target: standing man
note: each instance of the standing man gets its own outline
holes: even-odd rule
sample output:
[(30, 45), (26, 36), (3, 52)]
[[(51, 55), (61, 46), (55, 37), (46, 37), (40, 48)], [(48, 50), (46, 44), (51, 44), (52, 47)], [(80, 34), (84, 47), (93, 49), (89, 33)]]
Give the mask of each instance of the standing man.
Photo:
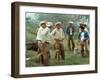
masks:
[[(90, 35), (89, 31), (87, 27), (87, 23), (85, 22), (80, 22), (79, 32), (81, 32), (81, 27), (84, 27), (84, 29), (88, 34), (89, 35)], [(90, 41), (90, 39), (87, 40), (87, 45), (89, 45)]]
[[(80, 32), (79, 33), (78, 38), (80, 42), (81, 53), (83, 57), (84, 57), (89, 54), (89, 53), (87, 42), (88, 38), (89, 40), (89, 35), (87, 31), (85, 31), (85, 27), (83, 26), (84, 27), (81, 26), (80, 30), (82, 31)], [(86, 50), (86, 55), (85, 53)]]
[[(66, 27), (66, 32), (68, 36), (68, 44), (67, 42), (68, 46), (68, 47), (70, 51), (73, 50), (74, 50), (75, 46), (74, 40), (73, 39), (74, 33), (75, 31), (74, 26), (72, 21), (69, 21), (69, 24), (67, 28)], [(71, 46), (72, 46), (72, 47), (71, 48)]]
[[(56, 43), (56, 40), (61, 41), (59, 42), (61, 46), (61, 57), (63, 61), (65, 59), (65, 55), (64, 50), (63, 42), (65, 35), (64, 37), (64, 32), (63, 31), (61, 22), (57, 22), (55, 25), (55, 29), (51, 32), (51, 36), (52, 36), (55, 42), (54, 44)], [(54, 45), (54, 46), (55, 46), (56, 45)]]
[(50, 35), (53, 27), (53, 23), (51, 22), (47, 22), (46, 26), (47, 24), (47, 29), (46, 27), (47, 31), (46, 36), (47, 40), (45, 40), (49, 43), (51, 43), (51, 35)]

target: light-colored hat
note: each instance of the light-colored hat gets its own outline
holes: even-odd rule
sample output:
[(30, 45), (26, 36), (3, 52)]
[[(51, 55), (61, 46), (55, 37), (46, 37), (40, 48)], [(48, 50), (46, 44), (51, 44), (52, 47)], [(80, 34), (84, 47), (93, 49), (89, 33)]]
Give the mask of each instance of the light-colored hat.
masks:
[(69, 21), (68, 23), (73, 24), (73, 21)]
[(52, 22), (47, 22), (47, 26), (49, 27), (54, 25), (53, 24)]
[(44, 21), (40, 21), (39, 26), (42, 26), (40, 25), (45, 23), (46, 24), (48, 22)]
[(84, 22), (85, 25), (87, 25), (87, 22)]
[(84, 22), (80, 22), (80, 24), (84, 24)]
[(56, 27), (59, 23), (61, 25), (63, 23), (60, 22), (56, 22), (55, 25)]

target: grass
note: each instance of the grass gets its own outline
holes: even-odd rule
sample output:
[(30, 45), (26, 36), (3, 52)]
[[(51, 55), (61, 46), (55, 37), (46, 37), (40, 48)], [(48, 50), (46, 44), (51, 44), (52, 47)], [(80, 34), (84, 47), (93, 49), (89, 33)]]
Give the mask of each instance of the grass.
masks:
[[(89, 64), (89, 57), (82, 57), (81, 54), (77, 53), (78, 54), (74, 54), (73, 51), (68, 51), (68, 49), (66, 45), (67, 45), (66, 40), (64, 40), (65, 56), (65, 60), (60, 62), (58, 65), (55, 58), (55, 50), (52, 48), (50, 48), (50, 56), (51, 54), (50, 62), (50, 66), (54, 66), (63, 65), (78, 65), (85, 64)], [(30, 67), (41, 66), (38, 62), (37, 64), (36, 57), (36, 52), (31, 50), (26, 50), (26, 67)]]

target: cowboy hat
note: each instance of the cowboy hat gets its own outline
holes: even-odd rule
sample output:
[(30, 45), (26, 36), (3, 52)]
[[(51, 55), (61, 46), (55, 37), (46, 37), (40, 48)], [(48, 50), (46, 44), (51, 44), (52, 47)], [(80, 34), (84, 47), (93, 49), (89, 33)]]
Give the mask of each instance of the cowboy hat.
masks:
[(55, 26), (60, 25), (61, 25), (61, 22), (57, 22), (56, 21)]
[(40, 21), (39, 26), (43, 25), (41, 24), (46, 24), (48, 22), (44, 21)]
[(54, 25), (53, 24), (52, 22), (47, 22), (47, 26), (49, 27)]
[(73, 21), (69, 21), (68, 23), (73, 24)]

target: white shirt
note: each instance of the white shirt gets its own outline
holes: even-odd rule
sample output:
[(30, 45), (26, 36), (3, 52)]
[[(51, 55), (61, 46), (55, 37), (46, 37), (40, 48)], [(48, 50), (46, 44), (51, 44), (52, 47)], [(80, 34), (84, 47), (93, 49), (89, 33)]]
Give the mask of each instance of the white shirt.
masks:
[(54, 38), (59, 39), (64, 39), (64, 33), (62, 28), (58, 29), (56, 27), (51, 33), (52, 38), (53, 36), (53, 40)]
[(70, 35), (72, 35), (72, 28), (70, 28)]
[(85, 33), (83, 31), (81, 34), (81, 41), (85, 40), (84, 39), (84, 37)]
[[(84, 32), (82, 32), (81, 36), (81, 40), (85, 39), (84, 38), (83, 34), (84, 36)], [(83, 29), (88, 33), (89, 36), (89, 32), (87, 28)], [(79, 31), (80, 32), (81, 32), (80, 28)]]
[(48, 36), (50, 35), (49, 31), (50, 31), (48, 27), (44, 28), (40, 27), (38, 30), (36, 40), (42, 40), (40, 41), (44, 42), (48, 40)]

